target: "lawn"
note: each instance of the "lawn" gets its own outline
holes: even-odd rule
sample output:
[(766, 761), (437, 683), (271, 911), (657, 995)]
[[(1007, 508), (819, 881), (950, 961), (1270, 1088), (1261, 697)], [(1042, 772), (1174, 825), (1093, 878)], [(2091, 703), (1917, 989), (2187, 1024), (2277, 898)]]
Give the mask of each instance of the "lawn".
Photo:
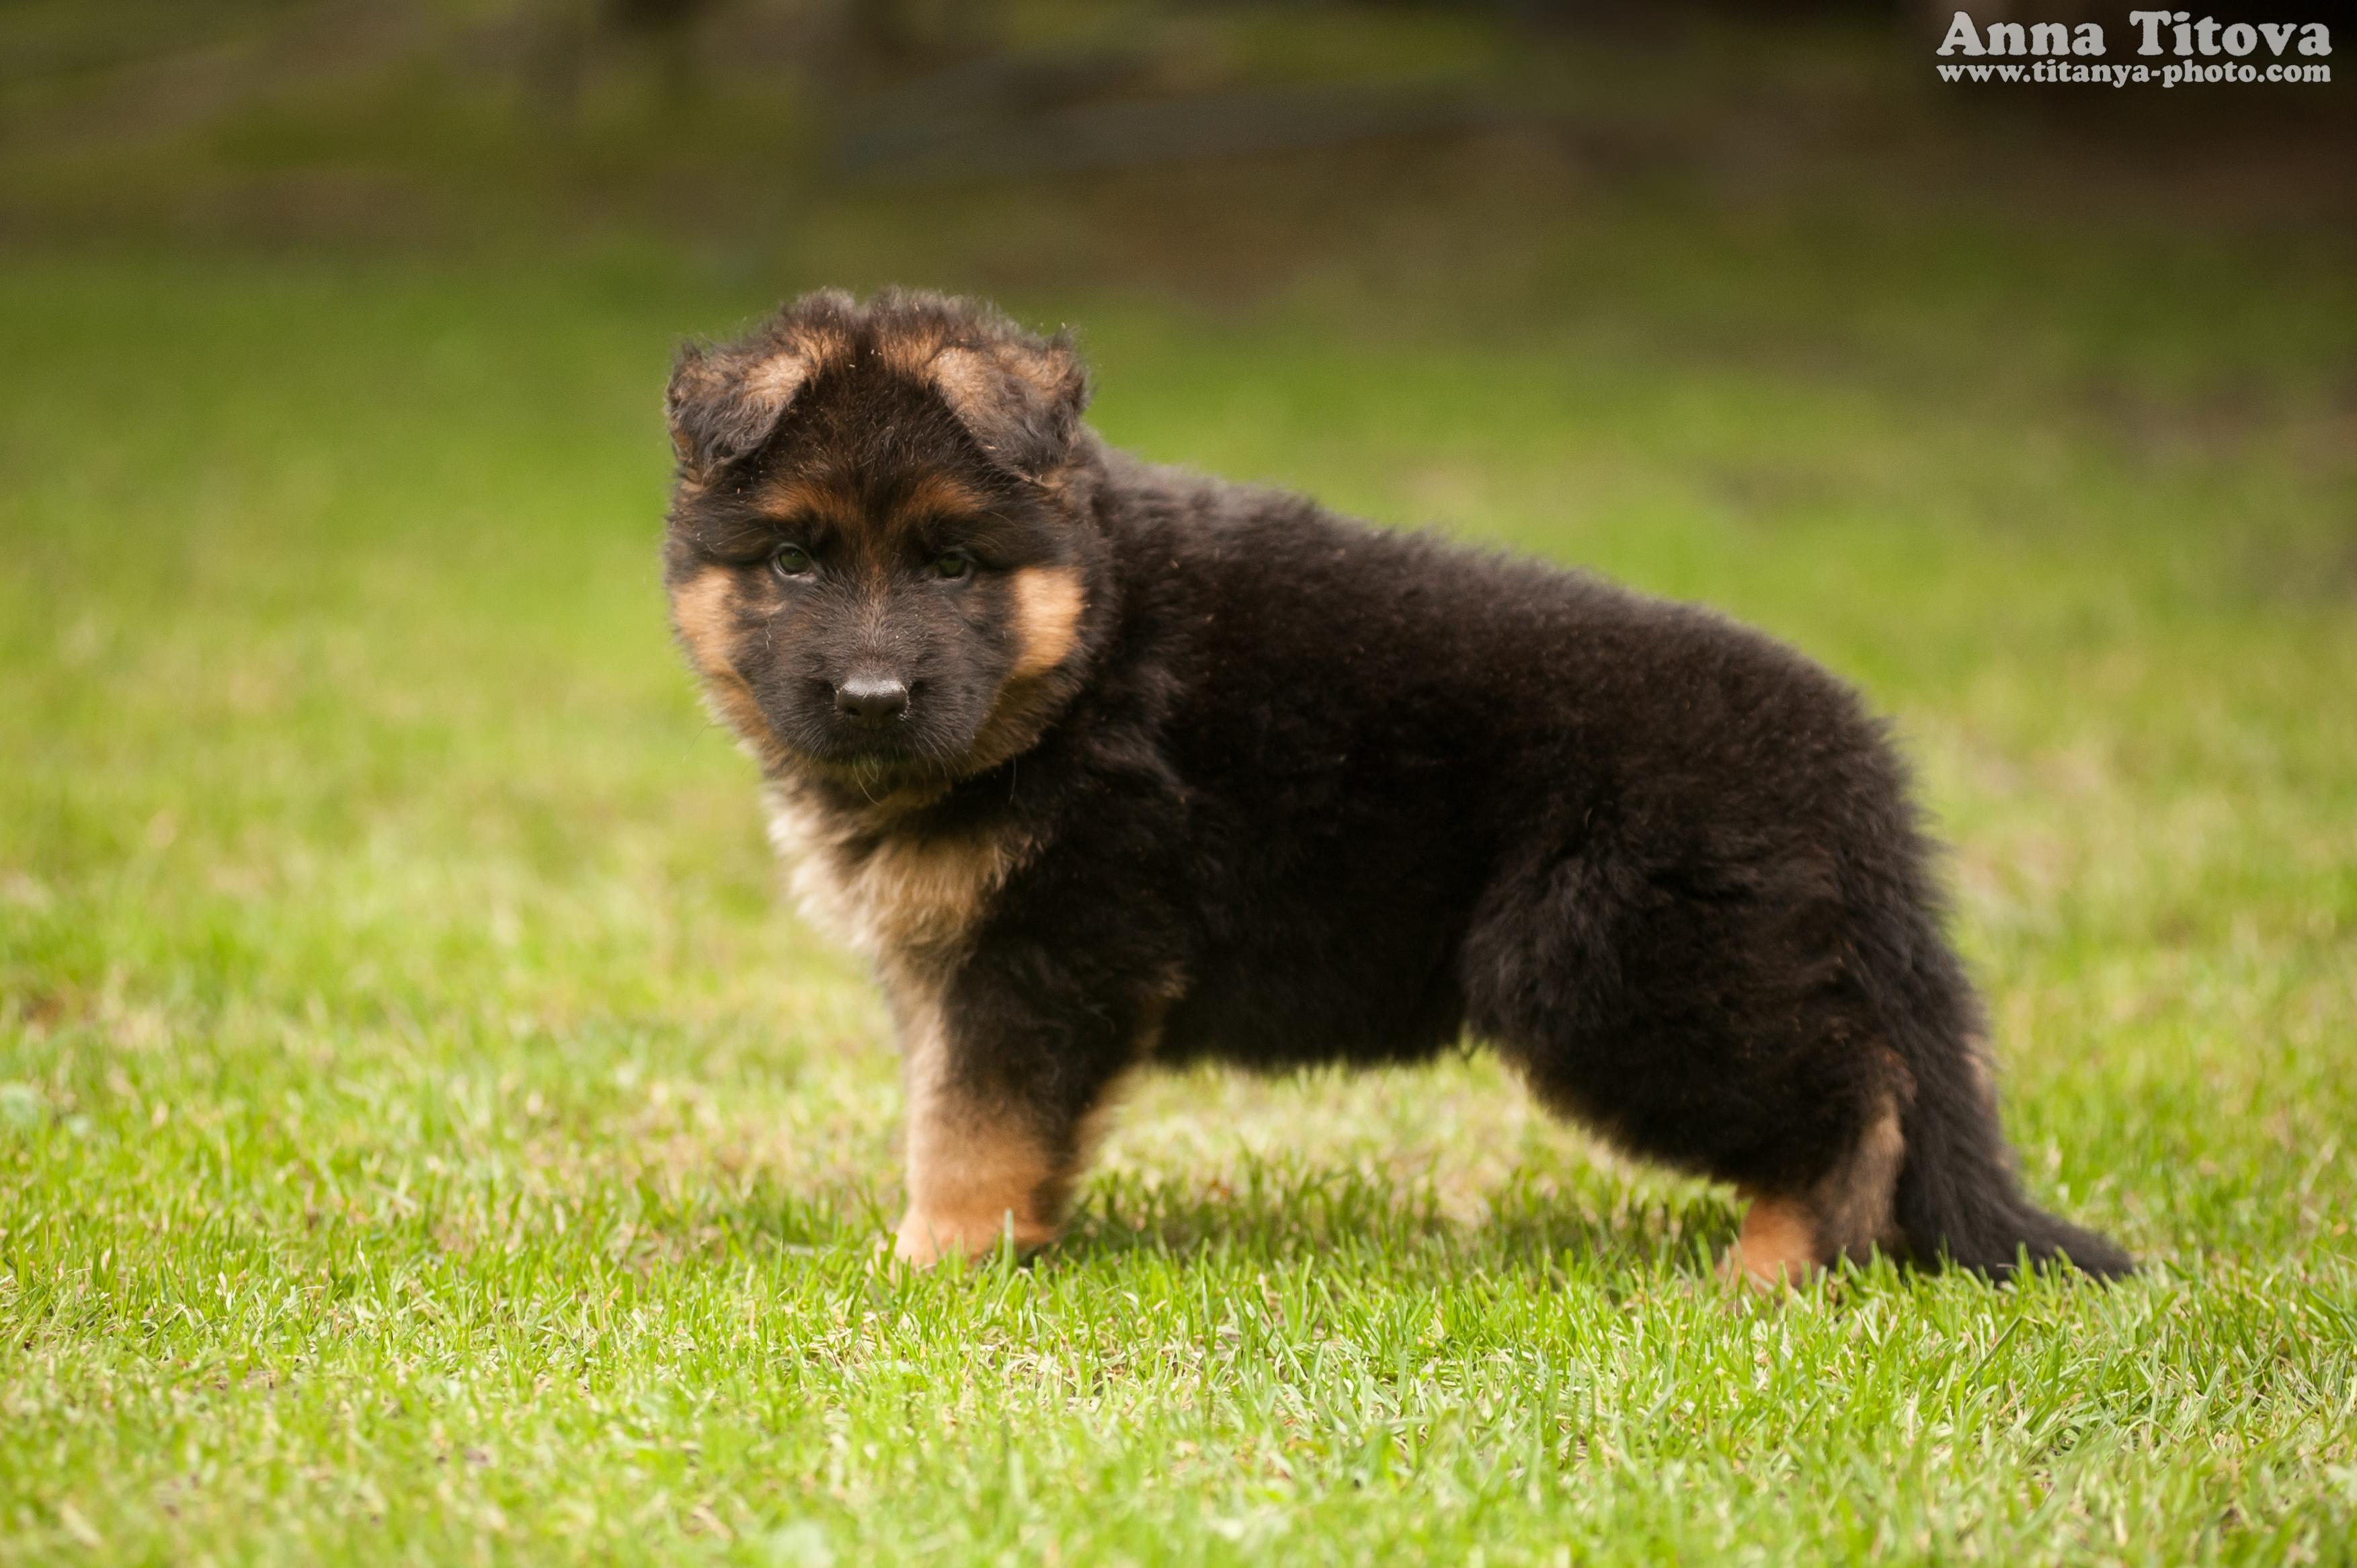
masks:
[[(741, 254), (645, 235), (444, 250), (78, 231), (0, 253), (0, 1561), (887, 1563), (2357, 1562), (2357, 414), (2350, 400), (2357, 266), (2331, 225), (1784, 192), (1766, 203), (1641, 180), (1509, 222), (1474, 273), (1438, 221), (1189, 291), (1146, 263), (1056, 270), (845, 196), (799, 239)], [(704, 717), (664, 628), (654, 550), (668, 470), (657, 392), (680, 336), (728, 331), (784, 292), (887, 277), (990, 285), (1027, 320), (1082, 326), (1105, 435), (1155, 457), (1302, 488), (1359, 514), (1577, 564), (1763, 624), (1858, 682), (1893, 719), (1953, 852), (1956, 934), (1988, 994), (2025, 1181), (2038, 1199), (2124, 1240), (2146, 1268), (2116, 1288), (1866, 1273), (1769, 1308), (1730, 1300), (1709, 1269), (1738, 1220), (1731, 1193), (1623, 1163), (1540, 1112), (1482, 1051), (1415, 1073), (1162, 1079), (1135, 1096), (1062, 1243), (1033, 1260), (912, 1276), (878, 1247), (897, 1208), (895, 1060), (872, 985), (781, 907), (746, 763)], [(1045, 232), (1093, 201), (1144, 232), (1125, 187), (1017, 190)]]

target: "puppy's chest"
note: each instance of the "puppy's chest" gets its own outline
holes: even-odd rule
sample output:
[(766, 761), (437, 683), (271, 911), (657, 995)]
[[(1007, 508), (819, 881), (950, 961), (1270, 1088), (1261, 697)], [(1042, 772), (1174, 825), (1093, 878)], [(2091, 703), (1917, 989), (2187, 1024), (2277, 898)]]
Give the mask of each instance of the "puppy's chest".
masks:
[(886, 826), (820, 802), (773, 790), (768, 800), (770, 841), (791, 867), (790, 886), (801, 913), (827, 934), (871, 958), (946, 952), (959, 947), (979, 924), (1009, 875), (1028, 858), (1028, 848), (1014, 832), (983, 828), (935, 832)]

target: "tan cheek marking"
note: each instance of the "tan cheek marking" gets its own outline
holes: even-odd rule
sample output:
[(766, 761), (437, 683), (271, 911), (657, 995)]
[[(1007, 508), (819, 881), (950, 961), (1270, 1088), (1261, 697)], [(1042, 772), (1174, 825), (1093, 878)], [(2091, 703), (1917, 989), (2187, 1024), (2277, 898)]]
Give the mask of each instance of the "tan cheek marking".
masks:
[(1018, 679), (1041, 675), (1061, 664), (1073, 649), (1085, 600), (1081, 573), (1072, 567), (1032, 567), (1017, 570), (1012, 579), (1018, 651), (1009, 677)]
[(728, 653), (735, 633), (732, 573), (713, 565), (672, 591), (673, 621), (705, 682), (707, 700), (716, 717), (732, 727), (756, 750), (759, 759), (774, 762), (783, 754), (747, 683), (734, 668)]
[(709, 681), (706, 689), (707, 705), (716, 720), (733, 729), (753, 751), (756, 761), (771, 769), (785, 766), (786, 755), (746, 683), (733, 675)]
[(970, 773), (985, 771), (1030, 746), (1038, 739), (1055, 702), (1054, 693), (1037, 681), (1010, 681), (1002, 692), (962, 763)]
[(728, 650), (734, 631), (732, 574), (723, 567), (708, 566), (672, 591), (673, 620), (703, 674), (734, 673)]
[(1753, 1196), (1738, 1240), (1721, 1263), (1721, 1273), (1730, 1279), (1739, 1276), (1754, 1287), (1770, 1291), (1801, 1285), (1813, 1274), (1818, 1263), (1814, 1219), (1805, 1205), (1795, 1200), (1770, 1196)]
[(906, 1163), (909, 1206), (896, 1231), (896, 1256), (923, 1267), (945, 1258), (971, 1259), (986, 1254), (1009, 1232), (1017, 1249), (1036, 1248), (1055, 1239), (1071, 1171), (1014, 1118), (972, 1101), (949, 1082), (943, 1026), (936, 1006), (912, 1008), (902, 1026), (907, 1094)]

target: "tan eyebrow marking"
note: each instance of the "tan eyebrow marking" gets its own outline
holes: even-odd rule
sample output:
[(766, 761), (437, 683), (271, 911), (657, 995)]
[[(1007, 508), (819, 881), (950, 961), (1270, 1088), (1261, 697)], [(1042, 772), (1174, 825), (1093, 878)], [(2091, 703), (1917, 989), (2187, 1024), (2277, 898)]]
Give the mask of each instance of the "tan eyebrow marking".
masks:
[(954, 476), (936, 471), (922, 475), (909, 485), (893, 510), (901, 517), (912, 521), (920, 517), (944, 514), (972, 515), (989, 511), (995, 504), (993, 497), (970, 486)]
[(754, 496), (755, 510), (766, 519), (783, 522), (814, 517), (847, 532), (861, 528), (865, 517), (856, 498), (837, 486), (813, 481), (799, 476), (786, 476), (768, 481)]

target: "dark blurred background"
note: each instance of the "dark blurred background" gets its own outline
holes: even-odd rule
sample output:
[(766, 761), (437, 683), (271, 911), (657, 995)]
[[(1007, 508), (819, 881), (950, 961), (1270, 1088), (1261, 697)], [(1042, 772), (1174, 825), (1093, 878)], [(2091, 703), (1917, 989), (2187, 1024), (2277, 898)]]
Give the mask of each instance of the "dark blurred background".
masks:
[[(1932, 70), (1950, 11), (1914, 2), (1655, 5), (1591, 0), (1146, 5), (1108, 0), (34, 0), (0, 3), (0, 234), (7, 242), (339, 247), (446, 253), (630, 241), (695, 252), (705, 266), (766, 279), (931, 283), (1030, 291), (1129, 285), (1232, 301), (1328, 268), (1416, 273), (1415, 296), (1447, 284), (1517, 295), (1511, 274), (1544, 230), (1620, 199), (1759, 217), (1803, 208), (1978, 205), (2029, 217), (2125, 219), (2178, 231), (2345, 228), (2352, 205), (2351, 91), (2343, 85), (2181, 89), (1943, 84)], [(2112, 60), (2135, 59), (2126, 7), (2021, 0), (1975, 16), (2104, 22)]]

